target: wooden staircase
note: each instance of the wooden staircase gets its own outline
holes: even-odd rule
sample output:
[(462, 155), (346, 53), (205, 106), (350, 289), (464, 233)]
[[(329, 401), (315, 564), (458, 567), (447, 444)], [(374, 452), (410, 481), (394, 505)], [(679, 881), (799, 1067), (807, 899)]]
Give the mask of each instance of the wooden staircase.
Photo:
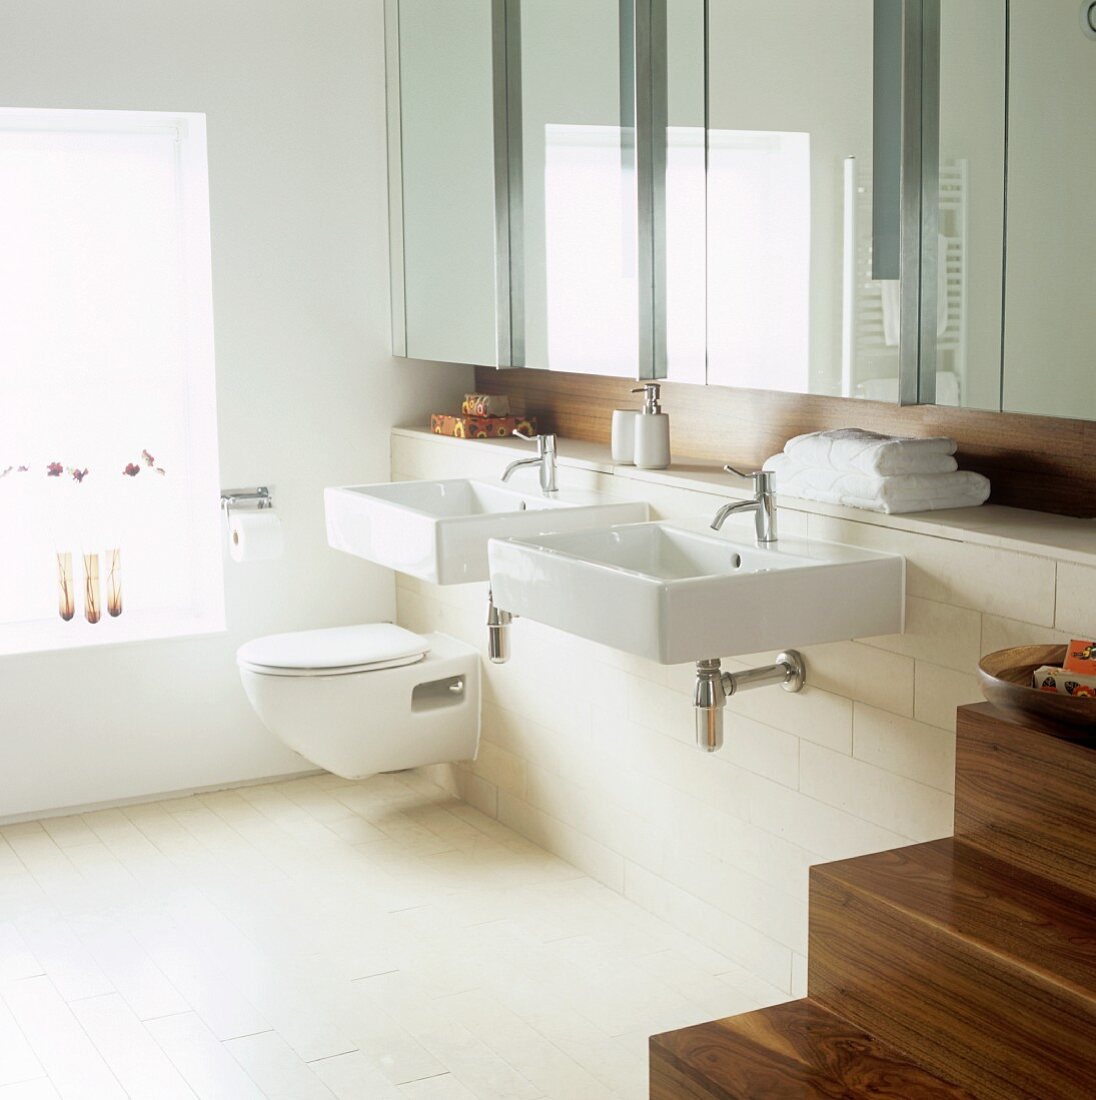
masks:
[(958, 711), (955, 837), (819, 866), (811, 869), (808, 998), (788, 1004), (657, 1036), (650, 1042), (651, 1100), (855, 1100), (887, 1097), (896, 1100), (1095, 1100), (1096, 1084), (1096, 744), (1071, 743), (1010, 721), (985, 703)]

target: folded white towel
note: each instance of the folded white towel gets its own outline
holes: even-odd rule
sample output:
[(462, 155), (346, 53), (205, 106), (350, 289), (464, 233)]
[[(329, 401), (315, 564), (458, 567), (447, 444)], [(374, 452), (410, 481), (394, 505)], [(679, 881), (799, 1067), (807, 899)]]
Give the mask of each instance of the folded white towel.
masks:
[(957, 463), (953, 456), (957, 448), (956, 440), (944, 437), (920, 438), (887, 436), (857, 428), (848, 428), (798, 435), (785, 444), (784, 451), (800, 465), (882, 477), (895, 475), (947, 473), (957, 470)]
[(786, 454), (779, 454), (766, 461), (764, 468), (776, 473), (776, 493), (824, 502), (891, 514), (983, 505), (990, 493), (990, 481), (982, 475), (968, 470), (934, 474), (910, 474), (881, 477), (802, 465)]

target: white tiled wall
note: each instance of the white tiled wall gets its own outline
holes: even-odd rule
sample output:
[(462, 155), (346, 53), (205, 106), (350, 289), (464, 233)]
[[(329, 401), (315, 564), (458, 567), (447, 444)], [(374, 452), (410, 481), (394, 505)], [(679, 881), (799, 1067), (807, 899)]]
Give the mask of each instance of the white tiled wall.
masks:
[[(725, 749), (711, 757), (695, 750), (691, 701), (694, 666), (661, 667), (522, 619), (514, 623), (512, 661), (485, 669), (485, 711), (480, 755), (475, 763), (431, 768), (431, 777), (476, 806), (791, 994), (801, 995), (805, 981), (808, 866), (951, 833), (955, 708), (981, 698), (974, 672), (979, 655), (1007, 645), (1063, 639), (1096, 623), (1096, 568), (1056, 560), (1050, 547), (1037, 554), (962, 541), (962, 531), (952, 527), (943, 538), (888, 526), (784, 508), (781, 531), (900, 553), (907, 557), (908, 627), (905, 635), (806, 647), (809, 686), (799, 695), (764, 689), (728, 701)], [(401, 576), (398, 597), (400, 623), (415, 631), (442, 630), (483, 648), (486, 584), (437, 588)], [(503, 459), (490, 448), (397, 433), (393, 438), (393, 478), (498, 477)], [(721, 500), (713, 494), (567, 467), (560, 484), (650, 501), (655, 519), (711, 515)], [(758, 662), (741, 656), (724, 667)]]

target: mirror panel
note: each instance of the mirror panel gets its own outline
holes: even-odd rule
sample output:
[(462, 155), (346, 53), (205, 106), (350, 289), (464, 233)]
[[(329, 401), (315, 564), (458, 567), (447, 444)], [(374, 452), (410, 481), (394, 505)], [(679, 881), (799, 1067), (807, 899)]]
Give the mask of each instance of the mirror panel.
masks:
[(512, 292), (522, 300), (525, 367), (635, 377), (640, 373), (639, 250), (636, 149), (633, 113), (634, 55), (627, 5), (617, 0), (520, 0), (520, 78), (521, 230), (523, 257)]
[(1005, 0), (946, 0), (941, 4), (938, 245), (935, 272), (937, 287), (936, 355), (938, 369), (935, 404), (994, 410), (1000, 409), (1001, 308), (1005, 198)]
[(1077, 0), (1011, 0), (1009, 7), (1008, 221), (1007, 226), (1003, 407), (1007, 411), (1096, 420), (1096, 318), (1092, 296), (1096, 285), (1096, 221), (1092, 191), (1096, 175), (1096, 32), (1086, 34)]
[(491, 365), (508, 362), (508, 319), (499, 316), (496, 280), (497, 245), (496, 236), (495, 97), (492, 0), (389, 0), (385, 11), (388, 58), (394, 334), (397, 353), (416, 358)]
[(708, 67), (708, 382), (713, 384), (896, 401), (898, 396), (900, 311), (899, 279), (873, 279), (873, 244), (874, 0), (832, 0), (821, 9), (811, 0), (709, 0)]

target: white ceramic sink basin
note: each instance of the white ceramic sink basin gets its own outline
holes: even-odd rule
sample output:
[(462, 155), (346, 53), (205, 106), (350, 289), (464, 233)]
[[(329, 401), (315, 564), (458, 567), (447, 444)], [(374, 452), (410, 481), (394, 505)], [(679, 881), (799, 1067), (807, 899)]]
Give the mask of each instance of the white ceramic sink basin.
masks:
[(647, 519), (647, 504), (639, 502), (608, 503), (593, 493), (562, 492), (554, 497), (512, 489), (501, 483), (461, 479), (455, 480), (399, 482), (325, 489), (325, 509), (328, 539), (330, 546), (438, 585), (488, 580), (487, 542), (490, 537), (531, 536)]
[(708, 531), (701, 532), (669, 523), (639, 523), (568, 534), (492, 541), (489, 548), (491, 582), (496, 606), (614, 648), (668, 664), (797, 647), (810, 644), (902, 632), (904, 602), (904, 559), (834, 544), (791, 538), (764, 549)]

